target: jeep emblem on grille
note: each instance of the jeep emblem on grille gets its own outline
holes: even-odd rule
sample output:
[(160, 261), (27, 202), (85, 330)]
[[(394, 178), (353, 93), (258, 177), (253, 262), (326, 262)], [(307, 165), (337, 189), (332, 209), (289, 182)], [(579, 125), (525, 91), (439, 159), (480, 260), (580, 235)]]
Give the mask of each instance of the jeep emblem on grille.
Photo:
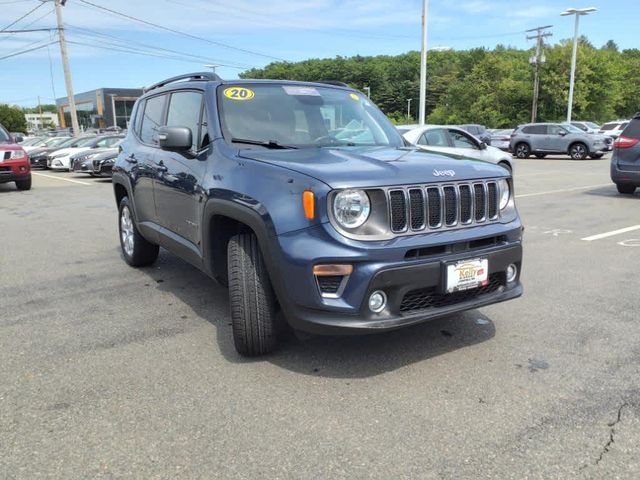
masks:
[(454, 177), (455, 175), (455, 171), (453, 170), (440, 170), (434, 169), (433, 171), (433, 175), (437, 177), (444, 176)]

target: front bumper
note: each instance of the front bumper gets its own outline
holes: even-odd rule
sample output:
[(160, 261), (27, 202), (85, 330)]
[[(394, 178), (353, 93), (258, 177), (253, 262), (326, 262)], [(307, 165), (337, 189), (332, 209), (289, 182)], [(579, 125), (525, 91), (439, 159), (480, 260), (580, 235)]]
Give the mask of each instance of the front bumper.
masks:
[(23, 171), (13, 168), (5, 166), (7, 165), (0, 164), (0, 183), (5, 183), (18, 181), (25, 180), (31, 178), (31, 174), (29, 170)]
[(47, 156), (35, 156), (33, 157), (29, 157), (30, 159), (30, 164), (32, 168), (36, 167), (41, 168), (47, 168)]
[[(443, 232), (391, 240), (375, 248), (352, 248), (344, 244), (337, 244), (323, 227), (311, 229), (308, 250), (309, 259), (300, 259), (301, 246), (307, 242), (300, 231), (290, 238), (279, 237), (284, 265), (272, 279), (285, 315), (291, 326), (300, 330), (318, 334), (361, 334), (391, 330), (451, 314), (515, 298), (522, 294), (522, 287), (519, 280), (522, 263), (521, 226), (518, 220), (507, 225), (497, 224), (450, 232)], [(488, 286), (451, 294), (444, 293), (446, 265), (451, 262), (477, 258), (487, 259), (491, 282)], [(312, 266), (319, 263), (351, 263), (355, 268), (339, 298), (324, 298), (311, 272)], [(386, 308), (380, 313), (370, 312), (367, 299), (374, 290), (384, 290), (388, 299)], [(425, 244), (433, 246), (440, 244), (446, 251), (416, 259), (407, 259), (408, 253)], [(506, 283), (506, 269), (511, 263), (517, 266), (518, 274), (514, 281)], [(496, 239), (490, 246), (483, 246), (482, 239)], [(289, 257), (285, 252), (296, 252), (296, 258)], [(324, 252), (325, 256), (318, 258), (313, 252)]]

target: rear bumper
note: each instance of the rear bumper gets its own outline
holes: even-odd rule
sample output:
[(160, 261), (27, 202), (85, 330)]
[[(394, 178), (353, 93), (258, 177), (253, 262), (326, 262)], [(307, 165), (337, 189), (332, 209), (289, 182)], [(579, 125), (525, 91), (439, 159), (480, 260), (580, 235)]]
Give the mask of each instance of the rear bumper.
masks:
[(610, 174), (612, 181), (617, 184), (626, 184), (633, 185), (640, 188), (640, 170), (624, 170), (616, 163), (614, 159), (611, 163)]

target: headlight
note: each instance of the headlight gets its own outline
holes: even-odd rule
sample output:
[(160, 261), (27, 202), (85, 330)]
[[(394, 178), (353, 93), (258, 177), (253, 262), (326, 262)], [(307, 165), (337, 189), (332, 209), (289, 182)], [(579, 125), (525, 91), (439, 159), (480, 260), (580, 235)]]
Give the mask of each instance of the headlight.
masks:
[(51, 159), (55, 159), (64, 157), (68, 155), (69, 154), (62, 153), (64, 154), (59, 154), (50, 156)]
[(366, 192), (362, 190), (343, 190), (335, 196), (333, 204), (333, 213), (336, 220), (341, 226), (350, 229), (359, 227), (365, 223), (370, 214), (370, 201)]
[(510, 189), (508, 181), (505, 179), (501, 179), (499, 182), (500, 196), (500, 200), (499, 205), (501, 211), (508, 205), (510, 197)]

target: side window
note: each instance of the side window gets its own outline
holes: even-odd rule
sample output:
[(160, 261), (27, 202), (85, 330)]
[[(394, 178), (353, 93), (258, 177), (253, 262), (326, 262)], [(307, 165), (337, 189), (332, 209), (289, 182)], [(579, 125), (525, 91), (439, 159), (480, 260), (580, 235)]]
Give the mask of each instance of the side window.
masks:
[(140, 136), (142, 120), (142, 116), (144, 109), (145, 105), (145, 101), (138, 101), (136, 104), (136, 109), (134, 119), (133, 129), (136, 134)]
[(166, 95), (160, 95), (147, 99), (145, 104), (140, 133), (140, 138), (144, 143), (153, 144), (157, 144), (156, 132), (162, 124), (163, 109)]
[(417, 143), (420, 145), (425, 145), (439, 147), (449, 147), (448, 139), (447, 139), (445, 131), (442, 129), (432, 129), (434, 130), (429, 130), (423, 133)]
[(567, 133), (565, 129), (558, 125), (548, 125), (548, 130), (547, 130), (549, 135), (559, 135), (564, 132), (565, 133)]
[(454, 147), (458, 148), (475, 149), (475, 150), (479, 149), (478, 145), (468, 136), (459, 131), (455, 130), (449, 130), (449, 134), (452, 140)]
[(118, 137), (106, 137), (108, 138), (101, 139), (96, 145), (97, 148), (104, 148), (109, 147), (116, 143), (116, 142), (120, 140), (120, 138)]
[(203, 108), (202, 113), (202, 117), (200, 125), (200, 135), (199, 133), (200, 142), (199, 149), (201, 150), (205, 148), (209, 145), (210, 141), (209, 133), (208, 132), (208, 128), (206, 108)]
[(170, 127), (186, 127), (190, 129), (192, 134), (192, 150), (197, 152), (199, 145), (200, 121), (202, 102), (202, 93), (191, 91), (180, 91), (172, 94), (169, 105), (166, 125)]
[(544, 125), (531, 125), (527, 126), (522, 129), (522, 133), (529, 134), (546, 134), (546, 126)]

